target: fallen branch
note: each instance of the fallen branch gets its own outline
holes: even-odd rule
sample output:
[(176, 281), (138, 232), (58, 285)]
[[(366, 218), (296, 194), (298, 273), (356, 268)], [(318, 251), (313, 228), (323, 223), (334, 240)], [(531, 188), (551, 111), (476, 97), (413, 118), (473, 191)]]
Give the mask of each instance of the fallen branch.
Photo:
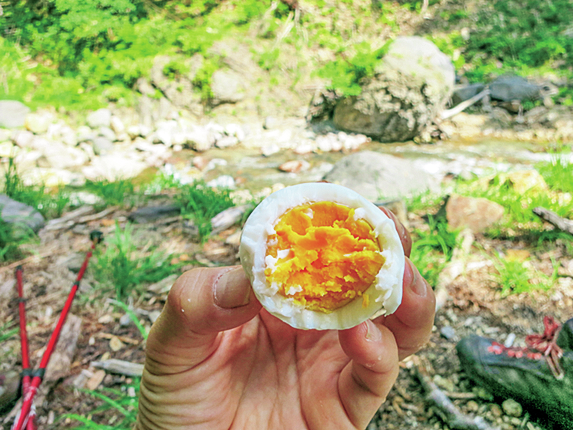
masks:
[(449, 428), (457, 430), (498, 430), (489, 425), (483, 418), (479, 417), (473, 418), (462, 413), (452, 402), (443, 391), (438, 388), (428, 377), (422, 374), (418, 367), (415, 367), (415, 373), (426, 393), (426, 399), (432, 402), (438, 408), (440, 417), (447, 424)]
[(490, 94), (488, 87), (486, 89), (469, 99), (465, 101), (450, 109), (443, 111), (440, 115), (440, 119), (443, 120), (451, 117), (461, 112), (479, 101)]
[(561, 217), (555, 213), (549, 210), (542, 207), (537, 207), (533, 209), (533, 213), (547, 222), (551, 224), (562, 231), (573, 235), (573, 220), (568, 219)]
[(144, 365), (116, 359), (109, 359), (104, 361), (95, 361), (91, 362), (91, 366), (97, 368), (102, 369), (109, 373), (121, 374), (130, 377), (139, 377), (142, 375)]
[(60, 250), (53, 250), (40, 254), (30, 256), (22, 260), (17, 261), (6, 266), (0, 268), (0, 273), (11, 270), (15, 269), (17, 266), (26, 264), (34, 261), (38, 261), (46, 257), (57, 255), (68, 251), (60, 248)]

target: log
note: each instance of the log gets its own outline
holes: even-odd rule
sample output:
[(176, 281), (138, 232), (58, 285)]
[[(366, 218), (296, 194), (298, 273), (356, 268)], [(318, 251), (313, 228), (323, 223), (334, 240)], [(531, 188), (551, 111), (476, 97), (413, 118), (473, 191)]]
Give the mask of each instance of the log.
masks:
[(568, 219), (561, 217), (555, 213), (549, 210), (542, 207), (537, 207), (533, 209), (533, 213), (545, 221), (551, 224), (560, 230), (567, 233), (573, 235), (573, 220)]
[(114, 359), (110, 359), (103, 361), (95, 361), (91, 362), (91, 366), (96, 367), (94, 368), (102, 369), (109, 373), (113, 373), (123, 375), (130, 377), (141, 377), (142, 375), (144, 366), (142, 364), (134, 363), (122, 360)]

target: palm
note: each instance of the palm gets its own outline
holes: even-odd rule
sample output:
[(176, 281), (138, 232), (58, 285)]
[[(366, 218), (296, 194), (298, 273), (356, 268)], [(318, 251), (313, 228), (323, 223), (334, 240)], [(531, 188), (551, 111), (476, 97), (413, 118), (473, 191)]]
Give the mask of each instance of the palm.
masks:
[[(200, 411), (201, 417), (212, 417), (211, 422), (201, 424), (206, 428), (240, 428), (273, 429), (282, 428), (285, 422), (297, 429), (328, 429), (328, 422), (346, 423), (345, 428), (355, 428), (346, 415), (339, 393), (338, 381), (340, 373), (350, 361), (340, 346), (337, 331), (304, 331), (296, 330), (263, 311), (260, 315), (241, 327), (225, 332), (216, 350), (208, 359), (186, 372), (185, 380), (186, 394), (196, 397), (197, 390), (213, 393), (210, 397), (202, 397), (201, 402), (193, 411)], [(200, 417), (187, 416), (183, 419), (187, 424)]]

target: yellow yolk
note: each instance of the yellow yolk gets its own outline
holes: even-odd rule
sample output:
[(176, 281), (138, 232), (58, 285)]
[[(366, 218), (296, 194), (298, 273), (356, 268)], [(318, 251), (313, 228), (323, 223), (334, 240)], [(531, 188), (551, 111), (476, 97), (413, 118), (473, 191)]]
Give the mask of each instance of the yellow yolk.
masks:
[[(361, 296), (373, 283), (384, 262), (378, 242), (370, 225), (365, 221), (354, 217), (354, 209), (330, 202), (319, 202), (298, 206), (283, 214), (274, 228), (276, 234), (269, 235), (267, 241), (266, 264), (265, 275), (269, 285), (277, 285), (281, 295), (293, 298), (295, 302), (309, 309), (328, 313)], [(362, 303), (367, 305), (369, 298), (366, 294)]]

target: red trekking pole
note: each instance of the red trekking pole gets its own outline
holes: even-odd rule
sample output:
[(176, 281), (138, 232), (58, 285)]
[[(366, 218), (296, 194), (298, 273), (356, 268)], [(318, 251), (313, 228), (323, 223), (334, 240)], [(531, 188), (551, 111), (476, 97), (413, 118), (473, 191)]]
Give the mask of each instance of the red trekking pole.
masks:
[(12, 430), (23, 430), (28, 421), (31, 408), (34, 397), (43, 378), (52, 353), (57, 343), (62, 328), (70, 309), (81, 280), (87, 268), (89, 260), (93, 254), (94, 247), (101, 241), (103, 234), (97, 230), (90, 233), (90, 239), (92, 243), (91, 249), (87, 254), (82, 266), (68, 296), (54, 330), (50, 338), (47, 346), (42, 358), (38, 369), (32, 372), (31, 376), (33, 377), (29, 385), (28, 389), (24, 394), (24, 398), (22, 408), (19, 414), (16, 418), (15, 424)]
[[(21, 350), (22, 360), (22, 392), (25, 397), (30, 385), (31, 370), (30, 369), (29, 354), (28, 341), (26, 327), (25, 304), (25, 300), (23, 296), (23, 282), (22, 277), (23, 269), (20, 264), (16, 269), (16, 276), (18, 293), (20, 329)], [(32, 408), (29, 414), (29, 418), (26, 427), (27, 430), (36, 430), (35, 421), (35, 410)]]

